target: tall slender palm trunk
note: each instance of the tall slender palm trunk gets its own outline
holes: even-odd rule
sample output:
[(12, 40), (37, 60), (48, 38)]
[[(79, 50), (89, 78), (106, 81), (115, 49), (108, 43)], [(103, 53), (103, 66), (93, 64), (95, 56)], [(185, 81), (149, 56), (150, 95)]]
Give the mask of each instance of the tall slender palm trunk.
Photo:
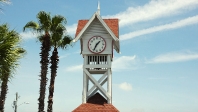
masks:
[(49, 61), (48, 56), (49, 58), (50, 44), (50, 38), (49, 34), (47, 34), (41, 38), (43, 39), (42, 42), (41, 51), (40, 55), (41, 59), (40, 63), (41, 65), (41, 73), (40, 78), (41, 76), (40, 83), (40, 95), (38, 100), (39, 102), (38, 112), (44, 112), (44, 107), (45, 95), (47, 80), (48, 80), (47, 77), (47, 73)]
[(2, 81), (1, 88), (0, 102), (0, 112), (4, 112), (4, 109), (5, 101), (8, 89), (8, 84), (7, 86), (8, 80), (8, 76), (10, 75), (5, 75)]
[(58, 53), (57, 48), (54, 48), (51, 58), (51, 67), (50, 65), (51, 71), (51, 77), (49, 89), (48, 103), (48, 107), (47, 112), (52, 112), (53, 108), (52, 110), (53, 100), (54, 87), (56, 74), (57, 72), (59, 58), (58, 60)]

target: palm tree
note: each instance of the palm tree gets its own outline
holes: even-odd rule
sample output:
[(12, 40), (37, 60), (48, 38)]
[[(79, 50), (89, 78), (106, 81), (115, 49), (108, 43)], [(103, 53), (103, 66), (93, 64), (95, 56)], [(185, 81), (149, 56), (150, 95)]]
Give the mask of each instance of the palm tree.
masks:
[(0, 0), (1, 3), (10, 4), (11, 3), (10, 0)]
[(40, 54), (41, 60), (40, 62), (41, 66), (41, 73), (40, 78), (41, 76), (40, 83), (40, 95), (38, 99), (39, 103), (38, 112), (44, 112), (44, 105), (45, 95), (47, 80), (47, 73), (49, 61), (49, 57), (50, 45), (50, 36), (51, 30), (50, 32), (51, 26), (51, 19), (50, 14), (43, 11), (40, 11), (37, 15), (38, 23), (33, 21), (28, 22), (24, 27), (24, 32), (26, 28), (32, 29), (32, 30), (37, 32), (37, 33), (41, 35), (37, 37), (41, 43), (41, 50)]
[(9, 3), (11, 1), (7, 0), (0, 0), (0, 2)]
[(52, 112), (53, 98), (54, 89), (55, 79), (57, 71), (59, 59), (58, 54), (58, 50), (56, 49), (60, 48), (64, 49), (67, 48), (68, 45), (71, 45), (72, 38), (68, 35), (65, 36), (64, 33), (66, 30), (66, 29), (63, 24), (66, 23), (66, 19), (63, 16), (57, 15), (52, 18), (52, 27), (51, 31), (53, 32), (51, 38), (51, 46), (53, 46), (54, 50), (53, 49), (52, 55), (50, 59), (51, 59), (51, 67), (50, 65), (51, 71), (51, 77), (49, 89), (48, 104), (47, 112)]
[[(1, 3), (6, 4), (10, 4), (11, 3), (10, 0), (0, 0)], [(2, 9), (3, 8), (0, 8), (0, 12)]]
[(8, 25), (6, 24), (2, 24), (4, 25), (0, 25), (0, 72), (1, 86), (0, 103), (0, 112), (4, 112), (4, 106), (8, 89), (8, 83), (9, 79), (13, 77), (13, 75), (12, 75), (16, 69), (17, 68), (19, 59), (22, 58), (22, 57), (26, 51), (18, 45), (20, 45), (21, 38), (20, 38), (18, 33), (17, 32), (13, 30), (9, 31)]

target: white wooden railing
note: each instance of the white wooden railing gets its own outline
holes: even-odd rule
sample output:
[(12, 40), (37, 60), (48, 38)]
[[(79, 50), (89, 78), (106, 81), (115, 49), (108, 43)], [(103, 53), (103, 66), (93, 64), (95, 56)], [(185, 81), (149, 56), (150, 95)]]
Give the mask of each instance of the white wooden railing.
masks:
[(97, 56), (93, 55), (88, 55), (87, 58), (87, 64), (90, 65), (99, 65), (108, 64), (107, 61), (107, 55), (101, 55)]
[(109, 67), (104, 67), (106, 66), (110, 66), (110, 57), (107, 55), (86, 55), (85, 61), (85, 65), (90, 66), (89, 69), (92, 70), (104, 70), (108, 68)]

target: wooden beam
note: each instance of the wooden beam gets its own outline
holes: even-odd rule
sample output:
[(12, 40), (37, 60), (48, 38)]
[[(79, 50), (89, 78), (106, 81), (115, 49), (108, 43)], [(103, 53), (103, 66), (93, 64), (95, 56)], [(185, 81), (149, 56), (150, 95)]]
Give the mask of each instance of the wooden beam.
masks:
[(111, 68), (111, 66), (109, 65), (83, 65), (84, 68)]
[(86, 103), (87, 101), (87, 76), (85, 72), (83, 72), (83, 96), (82, 94), (83, 103)]
[[(102, 80), (104, 80), (107, 76), (108, 75), (104, 74), (103, 75), (98, 81), (98, 83), (102, 82)], [(89, 93), (90, 95), (91, 93), (96, 87), (96, 85), (91, 86), (93, 87), (88, 91), (88, 95), (89, 97)]]
[(96, 85), (101, 93), (104, 93), (102, 94), (109, 98), (111, 97), (105, 90), (95, 79), (87, 70), (88, 69), (84, 69), (84, 71), (87, 75), (88, 76), (89, 76), (91, 82), (92, 80), (92, 83)]
[[(88, 99), (91, 95), (92, 97), (98, 90), (98, 88), (96, 88), (92, 93), (88, 95)], [(107, 81), (107, 77), (104, 81), (103, 79), (103, 83), (102, 81), (101, 86), (103, 86), (103, 84)], [(108, 97), (107, 96), (107, 98), (108, 98)]]

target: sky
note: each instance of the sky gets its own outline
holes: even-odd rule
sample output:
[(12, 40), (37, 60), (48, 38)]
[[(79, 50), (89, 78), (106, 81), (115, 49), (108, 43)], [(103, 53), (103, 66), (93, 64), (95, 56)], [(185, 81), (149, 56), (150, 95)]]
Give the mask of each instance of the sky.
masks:
[[(112, 64), (113, 105), (121, 112), (197, 112), (198, 110), (198, 61), (198, 0), (100, 0), (100, 15), (104, 18), (119, 18), (119, 29), (120, 47), (121, 53), (117, 53), (114, 49), (114, 58)], [(10, 27), (20, 33), (21, 37), (23, 38), (22, 47), (26, 49), (27, 53), (24, 58), (20, 60), (20, 66), (8, 85), (9, 88), (5, 105), (5, 112), (13, 112), (12, 104), (15, 98), (16, 91), (20, 96), (18, 103), (18, 112), (34, 112), (38, 110), (39, 85), (40, 85), (39, 77), (40, 71), (40, 59), (39, 55), (41, 46), (31, 31), (22, 32), (23, 25), (32, 20), (37, 21), (36, 16), (39, 11), (43, 11), (50, 12), (52, 16), (58, 14), (67, 18), (67, 33), (74, 37), (78, 21), (81, 19), (90, 19), (93, 14), (97, 11), (97, 6), (98, 0), (50, 0), (11, 0), (11, 4), (1, 4), (0, 23), (8, 23)], [(79, 41), (64, 50), (59, 50), (59, 55), (60, 59), (58, 71), (55, 83), (54, 102), (53, 106), (54, 112), (70, 112), (82, 103), (83, 71), (82, 69), (83, 59), (80, 53), (80, 44)], [(49, 81), (46, 88), (45, 109), (46, 111), (47, 104)], [(24, 102), (29, 102), (29, 104), (24, 104)], [(50, 74), (48, 71), (48, 79)]]

